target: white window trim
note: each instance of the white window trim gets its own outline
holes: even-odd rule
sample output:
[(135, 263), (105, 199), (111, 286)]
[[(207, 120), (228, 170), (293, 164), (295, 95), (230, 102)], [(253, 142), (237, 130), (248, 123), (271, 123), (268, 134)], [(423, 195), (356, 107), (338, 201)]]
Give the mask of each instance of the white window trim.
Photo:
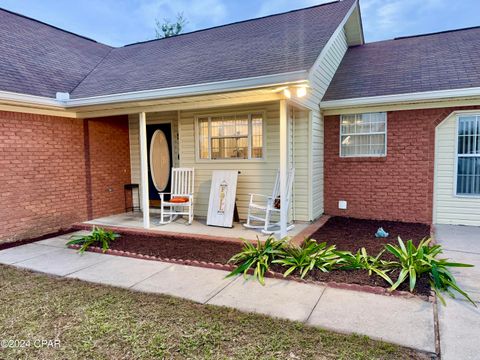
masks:
[[(387, 157), (388, 145), (388, 135), (387, 137), (388, 129), (388, 116), (387, 112), (371, 112), (374, 113), (385, 113), (385, 132), (358, 133), (342, 133), (342, 120), (343, 116), (361, 115), (365, 113), (348, 114), (340, 115), (339, 124), (339, 156), (342, 158), (380, 158)], [(384, 154), (377, 154), (379, 155), (374, 154), (346, 155), (342, 155), (342, 136), (349, 136), (362, 135), (385, 135), (385, 150)]]
[[(254, 110), (250, 111), (224, 112), (219, 113), (203, 114), (199, 114), (195, 115), (195, 154), (196, 162), (201, 163), (207, 163), (211, 162), (218, 163), (237, 163), (246, 162), (250, 163), (259, 162), (265, 162), (266, 160), (267, 139), (266, 134), (266, 125), (267, 121), (266, 114), (266, 110), (259, 110), (257, 111)], [(210, 141), (211, 137), (210, 133), (211, 128), (210, 123), (208, 127), (209, 135), (208, 133), (209, 145), (209, 159), (202, 159), (200, 156), (200, 137), (199, 118), (209, 118), (209, 124), (211, 117), (232, 116), (234, 115), (249, 115), (248, 130), (248, 159), (235, 158), (225, 159), (210, 159), (210, 149), (211, 145)], [(262, 158), (250, 158), (251, 154), (251, 114), (262, 114)]]
[[(458, 181), (458, 161), (459, 157), (458, 150), (459, 123), (461, 117), (473, 116), (480, 117), (480, 113), (477, 112), (473, 113), (462, 113), (456, 115), (455, 130), (455, 152), (454, 157), (455, 155), (454, 164), (454, 181), (453, 196), (459, 198), (467, 198), (480, 199), (480, 194), (458, 194), (458, 187), (457, 189)], [(466, 154), (465, 155), (461, 155), (461, 157), (480, 157), (480, 155)]]

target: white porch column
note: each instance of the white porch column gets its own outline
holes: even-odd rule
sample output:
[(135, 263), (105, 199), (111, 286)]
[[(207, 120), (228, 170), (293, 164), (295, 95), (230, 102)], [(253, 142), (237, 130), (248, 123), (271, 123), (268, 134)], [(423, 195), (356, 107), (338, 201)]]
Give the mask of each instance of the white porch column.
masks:
[(283, 99), (280, 102), (280, 114), (279, 118), (280, 124), (280, 162), (279, 166), (280, 176), (280, 238), (286, 237), (287, 233), (288, 214), (287, 201), (287, 190), (286, 188), (287, 184), (288, 162), (288, 111), (287, 100)]
[(139, 124), (140, 150), (141, 184), (142, 212), (143, 210), (143, 227), (147, 229), (150, 227), (149, 200), (148, 170), (148, 155), (147, 142), (146, 119), (146, 114), (146, 112), (139, 113)]

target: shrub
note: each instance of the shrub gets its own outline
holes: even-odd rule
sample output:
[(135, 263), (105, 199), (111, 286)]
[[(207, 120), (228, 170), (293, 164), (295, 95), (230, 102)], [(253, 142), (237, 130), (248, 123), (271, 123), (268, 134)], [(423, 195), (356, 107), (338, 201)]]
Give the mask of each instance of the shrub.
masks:
[(277, 263), (282, 265), (288, 267), (284, 274), (285, 277), (298, 270), (302, 279), (307, 273), (313, 269), (316, 268), (324, 272), (330, 271), (338, 262), (340, 258), (334, 251), (336, 246), (329, 246), (324, 242), (319, 244), (314, 240), (308, 238), (300, 247), (296, 246), (284, 246), (284, 254), (281, 254), (282, 258), (273, 261), (273, 263)]
[(249, 269), (254, 268), (253, 277), (257, 279), (264, 286), (264, 276), (273, 260), (278, 256), (283, 253), (283, 246), (286, 240), (276, 240), (272, 235), (263, 243), (258, 239), (256, 246), (247, 240), (243, 240), (244, 246), (241, 252), (233, 256), (229, 261), (235, 264), (239, 264), (227, 277), (235, 276), (242, 273), (246, 279)]
[(444, 291), (454, 298), (454, 293), (449, 289), (453, 289), (462, 295), (476, 306), (472, 299), (458, 286), (454, 277), (448, 269), (450, 267), (472, 267), (473, 265), (468, 264), (448, 262), (448, 259), (439, 259), (436, 257), (442, 253), (442, 247), (439, 245), (430, 246), (431, 239), (423, 239), (416, 248), (411, 239), (405, 244), (399, 236), (398, 240), (399, 246), (389, 244), (385, 245), (387, 251), (388, 251), (396, 257), (397, 261), (390, 263), (390, 267), (400, 269), (399, 277), (396, 282), (392, 285), (391, 290), (394, 290), (408, 278), (410, 291), (415, 288), (417, 277), (423, 274), (428, 274), (431, 287), (436, 293), (443, 304), (446, 304), (441, 294)]
[(98, 244), (101, 245), (103, 252), (106, 252), (109, 248), (111, 242), (120, 237), (120, 235), (111, 231), (100, 228), (94, 226), (91, 234), (85, 235), (73, 235), (67, 245), (81, 245), (79, 252), (82, 253), (86, 251), (88, 247)]
[(367, 254), (367, 250), (363, 247), (354, 254), (352, 252), (346, 251), (336, 251), (336, 254), (342, 259), (342, 265), (338, 268), (341, 270), (358, 270), (360, 269), (368, 271), (370, 276), (374, 273), (381, 277), (391, 285), (393, 285), (393, 281), (391, 279), (387, 274), (391, 267), (391, 263), (381, 259), (382, 254), (383, 256), (384, 251), (382, 251), (375, 257)]

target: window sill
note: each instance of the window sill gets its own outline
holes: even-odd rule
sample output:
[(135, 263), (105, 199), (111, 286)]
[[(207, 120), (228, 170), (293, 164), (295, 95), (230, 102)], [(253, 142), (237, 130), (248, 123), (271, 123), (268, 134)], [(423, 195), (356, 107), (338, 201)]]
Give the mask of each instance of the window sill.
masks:
[(474, 194), (470, 195), (464, 194), (455, 194), (454, 197), (461, 199), (480, 199), (480, 194)]
[(358, 156), (360, 157), (338, 157), (339, 161), (344, 162), (385, 162), (387, 161), (387, 157), (386, 156), (378, 157), (362, 157)]

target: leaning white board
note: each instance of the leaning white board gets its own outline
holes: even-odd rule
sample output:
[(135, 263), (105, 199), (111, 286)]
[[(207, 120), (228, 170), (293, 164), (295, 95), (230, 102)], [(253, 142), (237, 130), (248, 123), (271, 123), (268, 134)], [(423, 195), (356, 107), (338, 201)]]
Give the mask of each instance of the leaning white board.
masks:
[(224, 227), (232, 227), (236, 193), (238, 174), (238, 170), (221, 170), (212, 172), (212, 178), (207, 219), (207, 225), (210, 225)]

